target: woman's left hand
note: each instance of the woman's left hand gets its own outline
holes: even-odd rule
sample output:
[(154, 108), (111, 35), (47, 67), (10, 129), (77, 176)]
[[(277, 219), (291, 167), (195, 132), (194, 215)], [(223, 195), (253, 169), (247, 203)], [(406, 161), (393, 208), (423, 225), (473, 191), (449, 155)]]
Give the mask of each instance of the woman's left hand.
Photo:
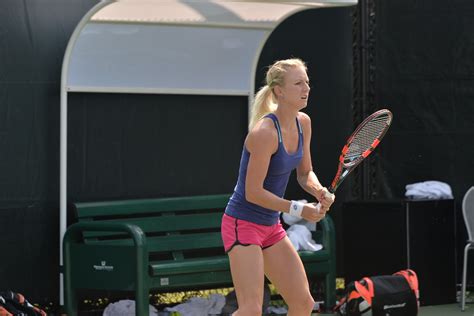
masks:
[(321, 203), (321, 209), (325, 211), (328, 211), (335, 200), (335, 195), (329, 192), (326, 187), (323, 187), (321, 191), (320, 189), (318, 196), (315, 196), (317, 200)]

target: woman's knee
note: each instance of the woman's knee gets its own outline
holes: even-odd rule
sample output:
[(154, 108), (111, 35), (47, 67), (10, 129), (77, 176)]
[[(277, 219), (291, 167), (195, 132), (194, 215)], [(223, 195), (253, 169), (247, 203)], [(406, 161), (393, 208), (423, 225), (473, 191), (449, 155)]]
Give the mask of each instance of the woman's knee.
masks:
[(307, 299), (306, 297), (305, 305), (308, 309), (308, 310), (312, 311), (315, 305), (315, 302), (312, 296), (310, 295), (308, 295)]
[(309, 313), (313, 310), (315, 303), (314, 299), (313, 298), (309, 293), (308, 295), (298, 297), (298, 298), (294, 299), (290, 302), (287, 302), (288, 305), (290, 310), (299, 310), (304, 311)]

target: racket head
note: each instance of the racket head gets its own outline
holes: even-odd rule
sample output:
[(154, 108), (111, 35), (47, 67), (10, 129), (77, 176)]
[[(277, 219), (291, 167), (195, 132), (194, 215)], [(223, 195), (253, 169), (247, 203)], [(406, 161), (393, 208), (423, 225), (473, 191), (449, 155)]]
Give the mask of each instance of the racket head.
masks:
[(376, 148), (387, 131), (391, 124), (393, 116), (391, 112), (385, 108), (370, 115), (362, 122), (361, 122), (348, 139), (343, 149), (339, 158), (338, 169), (329, 189), (330, 192), (333, 193), (349, 173)]
[(393, 117), (392, 113), (388, 109), (383, 109), (373, 113), (362, 122), (358, 126), (348, 139), (342, 151), (339, 161), (344, 168), (349, 168), (354, 167), (360, 163), (364, 159), (373, 152), (373, 150), (377, 147), (389, 128), (391, 124)]

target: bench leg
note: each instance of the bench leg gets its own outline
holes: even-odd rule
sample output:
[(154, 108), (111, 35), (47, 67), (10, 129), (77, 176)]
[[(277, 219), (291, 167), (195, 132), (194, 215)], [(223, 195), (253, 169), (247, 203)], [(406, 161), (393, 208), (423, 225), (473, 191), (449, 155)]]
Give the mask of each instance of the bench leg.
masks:
[(64, 252), (64, 277), (63, 281), (64, 287), (64, 309), (68, 316), (77, 316), (78, 312), (78, 307), (77, 292), (74, 288), (73, 283), (72, 285), (70, 250), (69, 243), (65, 243)]
[(335, 293), (336, 291), (336, 286), (335, 273), (330, 273), (326, 274), (325, 281), (325, 302), (326, 310), (330, 312), (335, 305), (336, 301)]
[(148, 316), (149, 314), (149, 291), (146, 287), (141, 289), (137, 289), (136, 294), (136, 316)]
[(149, 316), (149, 284), (147, 278), (148, 264), (147, 257), (148, 255), (144, 247), (136, 247), (137, 253), (136, 277), (135, 299), (136, 301), (136, 316)]
[(70, 288), (67, 288), (65, 292), (64, 307), (66, 312), (68, 316), (77, 316), (78, 311), (77, 310), (78, 306), (77, 301), (77, 295), (76, 291), (75, 291)]

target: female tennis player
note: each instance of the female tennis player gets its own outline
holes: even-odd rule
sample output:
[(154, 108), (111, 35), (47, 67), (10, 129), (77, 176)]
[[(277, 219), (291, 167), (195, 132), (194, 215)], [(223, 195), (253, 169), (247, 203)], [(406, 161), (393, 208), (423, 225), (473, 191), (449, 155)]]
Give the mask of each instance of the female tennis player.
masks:
[[(321, 220), (336, 198), (322, 186), (313, 170), (310, 153), (311, 129), (310, 116), (299, 111), (307, 106), (310, 89), (306, 65), (301, 59), (288, 59), (275, 62), (266, 72), (266, 85), (261, 88), (257, 94), (253, 105), (248, 134), (245, 141), (240, 166), (237, 184), (223, 216), (222, 225), (222, 236), (225, 249), (230, 259), (230, 266), (238, 303), (238, 310), (232, 315), (249, 316), (262, 314), (264, 279), (265, 274), (289, 306), (288, 316), (310, 315), (314, 305), (303, 264), (281, 225), (279, 218), (280, 212), (286, 212), (313, 222)], [(316, 198), (321, 204), (321, 209), (316, 208), (316, 203), (304, 203), (285, 199), (284, 195), (290, 174), (295, 168), (297, 172), (297, 179), (302, 188)]]

